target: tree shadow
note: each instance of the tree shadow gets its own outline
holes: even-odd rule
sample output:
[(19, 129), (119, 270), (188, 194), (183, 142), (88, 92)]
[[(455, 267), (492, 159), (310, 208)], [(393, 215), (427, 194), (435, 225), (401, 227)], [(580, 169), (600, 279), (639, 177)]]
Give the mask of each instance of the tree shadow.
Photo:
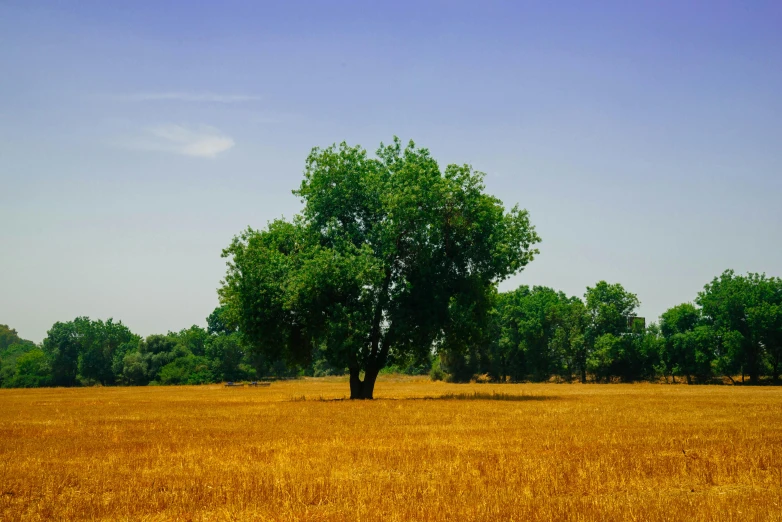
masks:
[[(514, 394), (499, 392), (475, 392), (471, 393), (448, 393), (437, 396), (407, 397), (398, 398), (390, 397), (381, 397), (370, 400), (372, 401), (508, 401), (513, 402), (557, 400), (561, 398), (555, 396)], [(335, 398), (313, 397), (300, 396), (289, 399), (289, 402), (300, 402), (304, 401), (321, 402), (334, 402), (351, 401), (348, 397)]]
[(484, 400), (499, 401), (538, 401), (555, 400), (559, 397), (551, 396), (537, 395), (517, 394), (513, 394), (501, 392), (474, 392), (472, 393), (448, 393), (438, 396), (421, 398), (421, 400), (457, 400), (480, 401)]

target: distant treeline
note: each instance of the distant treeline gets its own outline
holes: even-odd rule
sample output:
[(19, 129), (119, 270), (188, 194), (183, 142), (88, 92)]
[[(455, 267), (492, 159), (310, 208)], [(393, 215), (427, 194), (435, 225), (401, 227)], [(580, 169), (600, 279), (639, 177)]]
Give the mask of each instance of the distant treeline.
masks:
[(78, 317), (72, 321), (55, 323), (40, 346), (19, 338), (16, 332), (5, 325), (0, 325), (0, 385), (7, 387), (185, 384), (200, 384), (225, 381), (253, 380), (263, 376), (287, 377), (297, 375), (301, 369), (290, 369), (281, 361), (269, 361), (249, 350), (238, 331), (230, 328), (222, 321), (223, 309), (218, 307), (207, 319), (207, 329), (195, 326), (180, 331), (153, 335), (143, 338), (133, 333), (121, 322), (92, 320), (87, 317)]
[[(384, 372), (430, 374), (432, 378), (460, 382), (476, 379), (504, 382), (560, 380), (590, 382), (661, 380), (668, 382), (707, 383), (720, 379), (753, 383), (778, 381), (782, 352), (782, 279), (756, 274), (740, 275), (728, 270), (705, 286), (692, 303), (679, 304), (665, 312), (658, 323), (646, 323), (635, 316), (639, 299), (620, 285), (600, 282), (586, 290), (583, 300), (546, 287), (523, 287), (495, 295), (487, 321), (475, 322), (466, 313), (459, 332), (431, 349), (430, 357), (413, 361), (391, 355)], [(140, 338), (120, 322), (95, 320), (84, 317), (54, 324), (40, 345), (21, 339), (13, 329), (0, 324), (0, 386), (7, 387), (198, 384), (271, 378), (346, 374), (347, 369), (330, 367), (320, 347), (314, 347), (308, 365), (288, 364), (282, 359), (270, 360), (248, 345), (241, 332), (226, 319), (232, 315), (220, 306), (207, 319), (207, 329), (196, 326), (176, 332)]]
[(455, 337), (466, 344), (458, 347), (443, 347), (431, 375), (461, 382), (481, 375), (496, 381), (545, 381), (554, 377), (567, 381), (620, 382), (651, 381), (706, 383), (721, 380), (758, 383), (763, 379), (777, 383), (782, 355), (782, 279), (757, 274), (739, 275), (729, 269), (705, 286), (692, 303), (685, 303), (668, 309), (657, 322), (648, 324), (636, 316), (639, 299), (618, 284), (599, 283), (586, 291), (583, 300), (545, 287), (521, 287), (514, 291), (498, 294), (486, 328), (466, 331)]

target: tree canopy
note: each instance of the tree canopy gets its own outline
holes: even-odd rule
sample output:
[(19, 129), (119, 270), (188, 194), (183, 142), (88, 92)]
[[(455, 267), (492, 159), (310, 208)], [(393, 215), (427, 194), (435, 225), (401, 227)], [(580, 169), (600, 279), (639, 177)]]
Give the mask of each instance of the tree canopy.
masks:
[(484, 193), (483, 174), (466, 165), (449, 165), (442, 171), (427, 149), (418, 148), (411, 142), (405, 148), (396, 137), (390, 146), (381, 145), (373, 158), (364, 149), (343, 144), (312, 151), (306, 162), (304, 180), (294, 194), (300, 197), (305, 207), (292, 221), (275, 220), (264, 230), (249, 229), (235, 239), (222, 255), (229, 258), (227, 274), (219, 293), (223, 304), (232, 311), (241, 331), (259, 352), (291, 361), (306, 361), (319, 346), (330, 364), (349, 368), (351, 398), (372, 398), (376, 376), (391, 356), (424, 356), (447, 337), (451, 317), (486, 299), (496, 283), (523, 269), (533, 259), (539, 239), (526, 211), (514, 207), (507, 212), (499, 199)]
[(750, 273), (745, 276), (737, 275), (730, 269), (708, 283), (697, 296), (696, 303), (701, 306), (705, 324), (710, 326), (717, 341), (718, 363), (723, 371), (729, 374), (738, 371), (747, 374), (752, 382), (757, 383), (767, 361), (771, 360), (774, 380), (778, 379), (780, 358), (782, 348), (782, 280), (774, 277), (769, 278), (762, 274)]

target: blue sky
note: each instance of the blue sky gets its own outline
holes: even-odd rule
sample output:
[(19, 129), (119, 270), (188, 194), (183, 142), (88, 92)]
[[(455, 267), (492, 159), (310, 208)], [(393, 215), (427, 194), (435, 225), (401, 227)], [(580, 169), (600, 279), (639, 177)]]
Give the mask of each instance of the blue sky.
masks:
[(216, 290), (225, 271), (220, 252), (245, 226), (263, 227), (268, 220), (297, 213), (301, 203), (289, 192), (299, 184), (308, 150), (344, 140), (372, 149), (395, 134), (429, 148), (440, 163), (468, 163), (487, 173), (487, 189), (507, 203), (526, 207), (543, 240), (540, 255), (525, 271), (501, 286), (544, 284), (578, 296), (600, 279), (621, 283), (641, 298), (641, 315), (653, 319), (670, 306), (692, 300), (705, 283), (726, 268), (782, 275), (782, 9), (780, 2), (315, 2), (44, 2), (11, 0), (0, 3), (0, 321), (38, 342), (54, 322), (80, 316), (120, 319), (143, 336), (200, 324), (217, 304)]

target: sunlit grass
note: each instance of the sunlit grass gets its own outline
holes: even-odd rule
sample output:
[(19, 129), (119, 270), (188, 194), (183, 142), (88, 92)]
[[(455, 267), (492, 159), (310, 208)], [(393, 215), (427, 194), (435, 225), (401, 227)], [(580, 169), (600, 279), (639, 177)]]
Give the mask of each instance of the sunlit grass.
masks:
[(456, 385), (398, 376), (384, 376), (376, 387), (376, 401), (348, 401), (347, 381), (337, 378), (276, 382), (266, 388), (180, 387), (0, 390), (0, 520), (297, 520), (782, 520), (782, 390), (770, 387), (627, 385)]

